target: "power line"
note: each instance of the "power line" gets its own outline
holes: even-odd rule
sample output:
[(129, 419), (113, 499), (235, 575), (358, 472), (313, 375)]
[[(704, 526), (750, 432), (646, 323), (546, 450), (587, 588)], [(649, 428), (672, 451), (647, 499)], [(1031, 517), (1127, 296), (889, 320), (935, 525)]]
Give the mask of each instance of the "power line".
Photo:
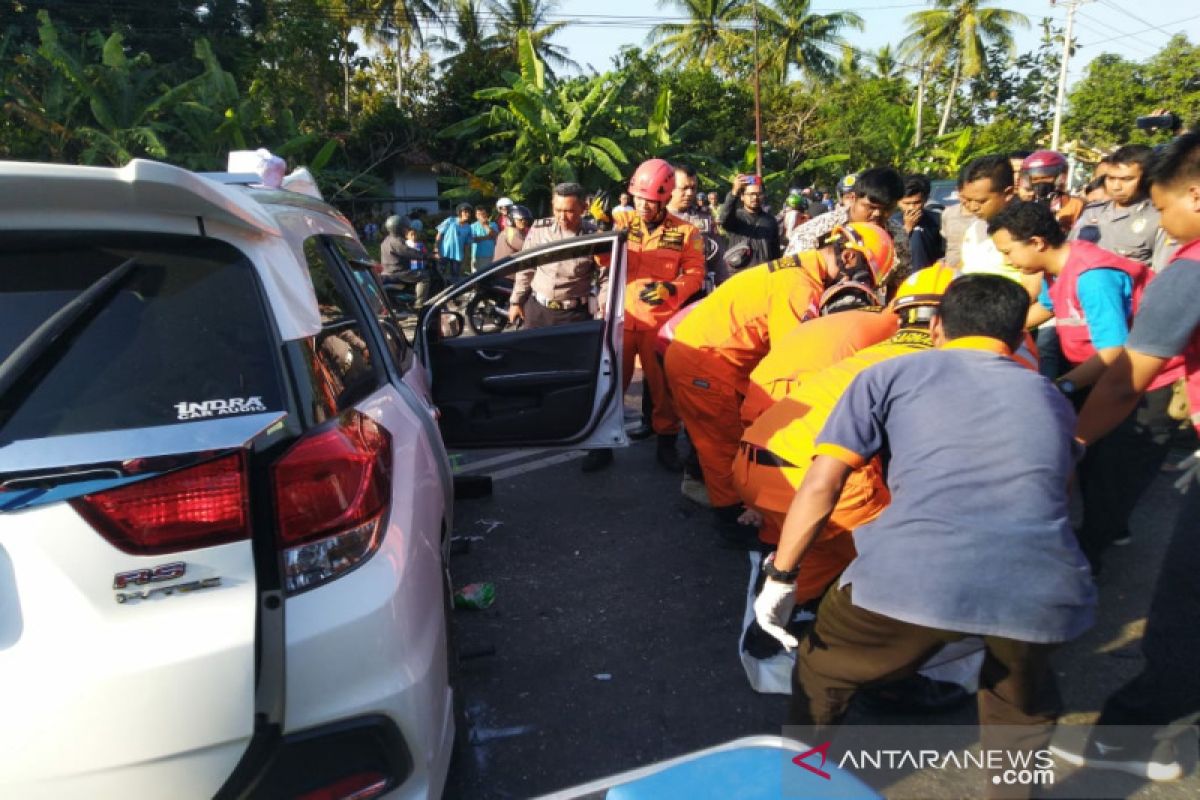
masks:
[[(1151, 30), (1148, 28), (1122, 34), (1093, 42), (1081, 43), (1080, 47), (1093, 47), (1100, 44), (1104, 44), (1135, 36), (1139, 36)], [(1200, 14), (1190, 16), (1165, 23), (1165, 25), (1178, 25), (1195, 20), (1200, 19)], [(1152, 26), (1152, 28), (1158, 28), (1158, 26)]]
[(1110, 0), (1100, 0), (1101, 3), (1111, 9), (1123, 14), (1137, 22), (1149, 28), (1166, 34), (1173, 37), (1175, 33), (1139, 17), (1121, 6), (1114, 3)]

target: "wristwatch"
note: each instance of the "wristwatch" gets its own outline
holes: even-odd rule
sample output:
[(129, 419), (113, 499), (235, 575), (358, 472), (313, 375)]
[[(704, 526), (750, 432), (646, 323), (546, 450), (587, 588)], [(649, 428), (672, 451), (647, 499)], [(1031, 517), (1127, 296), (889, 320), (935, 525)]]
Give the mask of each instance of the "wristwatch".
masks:
[(790, 583), (794, 582), (799, 575), (800, 569), (798, 565), (789, 570), (784, 571), (774, 567), (773, 554), (762, 562), (761, 568), (764, 574), (770, 579), (781, 582)]

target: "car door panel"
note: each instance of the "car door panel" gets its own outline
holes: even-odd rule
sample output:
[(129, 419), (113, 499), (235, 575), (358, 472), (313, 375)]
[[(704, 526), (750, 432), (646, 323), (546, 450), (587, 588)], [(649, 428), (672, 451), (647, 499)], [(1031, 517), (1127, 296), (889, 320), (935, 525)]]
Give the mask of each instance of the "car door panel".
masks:
[[(418, 347), (429, 370), (444, 441), (450, 446), (469, 447), (570, 444), (577, 446), (611, 446), (626, 443), (623, 426), (620, 357), (625, 248), (623, 231), (577, 237), (516, 254), (437, 297), (418, 331)], [(582, 321), (554, 327), (446, 337), (440, 334), (438, 319), (461, 298), (511, 278), (518, 270), (559, 257), (586, 255), (594, 256), (610, 270), (605, 318)]]

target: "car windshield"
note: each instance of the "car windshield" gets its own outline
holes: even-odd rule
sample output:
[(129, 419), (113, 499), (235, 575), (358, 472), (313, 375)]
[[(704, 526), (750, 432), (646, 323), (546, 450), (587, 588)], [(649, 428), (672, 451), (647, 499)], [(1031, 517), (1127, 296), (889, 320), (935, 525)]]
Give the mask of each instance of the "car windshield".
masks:
[(21, 376), (14, 408), (8, 408), (0, 433), (0, 443), (62, 435), (139, 428), (281, 409), (282, 399), (273, 338), (252, 264), (233, 246), (208, 238), (121, 233), (57, 234), (4, 234), (0, 248), (0, 362), (9, 357), (40, 325), (123, 262), (133, 259), (136, 264), (114, 294), (97, 307), (94, 317), (72, 329)]

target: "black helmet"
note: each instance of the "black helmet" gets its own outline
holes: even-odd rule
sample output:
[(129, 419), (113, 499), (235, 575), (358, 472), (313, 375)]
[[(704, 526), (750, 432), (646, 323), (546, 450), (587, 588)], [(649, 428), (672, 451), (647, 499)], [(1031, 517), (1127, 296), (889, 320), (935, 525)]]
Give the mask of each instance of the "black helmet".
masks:
[(522, 219), (532, 222), (533, 216), (530, 210), (526, 207), (522, 205), (515, 205), (511, 208), (510, 215), (513, 220)]
[(384, 225), (384, 229), (390, 234), (399, 234), (403, 227), (403, 219), (398, 215), (393, 214), (386, 218)]

